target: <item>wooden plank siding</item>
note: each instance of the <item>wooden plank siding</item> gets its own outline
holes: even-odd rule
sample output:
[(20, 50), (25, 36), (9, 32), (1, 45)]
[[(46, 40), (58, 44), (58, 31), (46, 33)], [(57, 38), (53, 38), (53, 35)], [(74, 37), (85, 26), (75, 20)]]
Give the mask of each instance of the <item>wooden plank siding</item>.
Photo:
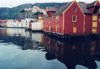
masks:
[[(64, 25), (65, 26), (64, 30), (64, 34), (73, 34), (71, 35), (75, 34), (79, 35), (77, 34), (84, 34), (83, 31), (84, 17), (83, 13), (81, 11), (76, 2), (74, 2), (72, 6), (66, 11), (64, 15), (65, 15), (64, 19), (65, 17), (64, 22), (65, 22)], [(78, 32), (76, 32), (74, 31), (73, 33), (73, 27), (77, 27), (76, 31)], [(71, 20), (74, 18), (71, 16), (76, 16), (76, 21)], [(76, 7), (77, 11), (75, 13), (73, 10), (74, 7)], [(81, 17), (81, 18), (80, 19), (80, 17)]]
[(100, 4), (98, 0), (94, 2), (89, 4), (81, 3), (77, 3), (76, 0), (72, 1), (74, 2), (71, 2), (60, 8), (55, 12), (50, 11), (48, 12), (49, 16), (47, 18), (43, 19), (43, 30), (47, 32), (51, 32), (53, 33), (67, 35), (67, 34), (70, 35), (83, 35), (96, 34), (100, 34), (100, 10), (99, 12), (100, 8)]

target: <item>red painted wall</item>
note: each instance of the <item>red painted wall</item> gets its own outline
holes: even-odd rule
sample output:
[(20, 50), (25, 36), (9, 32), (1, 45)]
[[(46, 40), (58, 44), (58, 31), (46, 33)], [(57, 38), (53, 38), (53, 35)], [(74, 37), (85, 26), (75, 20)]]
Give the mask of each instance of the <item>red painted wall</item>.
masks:
[(86, 15), (85, 18), (85, 33), (87, 34), (92, 33), (92, 15)]
[(56, 12), (49, 12), (51, 11), (47, 12), (49, 16), (51, 16)]
[(3, 23), (0, 23), (0, 27), (3, 27)]
[(31, 22), (29, 22), (29, 27), (31, 27)]
[[(76, 3), (75, 1), (74, 3), (65, 13), (64, 19), (65, 17), (64, 22), (65, 22), (64, 25), (65, 26), (64, 30), (64, 34), (72, 34), (73, 35), (74, 34), (73, 31), (73, 26), (77, 26), (77, 33), (76, 34), (83, 34), (83, 26), (84, 20), (84, 16)], [(77, 16), (77, 22), (72, 22), (72, 16), (75, 15)], [(77, 8), (77, 12), (73, 12), (73, 8), (76, 7)]]
[[(85, 19), (84, 16), (78, 6), (76, 2), (74, 2), (72, 6), (66, 11), (64, 15), (65, 15), (64, 18), (64, 34), (69, 34), (74, 35), (77, 34), (75, 35), (87, 34), (91, 34), (92, 32), (92, 15), (85, 15)], [(60, 33), (63, 34), (63, 15), (59, 15), (59, 19), (56, 23), (56, 16), (53, 17), (53, 21), (51, 16), (51, 21), (49, 24), (49, 17), (48, 20), (46, 18), (43, 22), (43, 26), (44, 24), (43, 30), (46, 31), (51, 32), (51, 31), (55, 33)], [(98, 22), (97, 33), (100, 33), (100, 20), (99, 22), (100, 16), (98, 16)], [(72, 17), (73, 15), (77, 16), (77, 22), (72, 22)], [(77, 28), (77, 33), (73, 33), (73, 27), (76, 26)], [(93, 13), (95, 7), (91, 7), (93, 8), (89, 8), (89, 11)], [(77, 12), (73, 12), (73, 8), (76, 7), (77, 8)], [(85, 21), (85, 33), (83, 29), (84, 25), (83, 27), (84, 23), (84, 19)], [(59, 26), (61, 27), (57, 28), (57, 32), (56, 31), (56, 27), (59, 23)], [(49, 26), (51, 26), (51, 30), (49, 30)], [(51, 15), (54, 14), (50, 12), (49, 14)], [(52, 26), (53, 24), (53, 28)]]
[[(52, 32), (51, 31), (55, 33), (59, 33), (63, 33), (63, 15), (59, 15), (59, 19), (56, 23), (56, 16), (53, 17), (53, 20), (51, 16), (51, 22), (49, 22), (49, 18), (43, 21), (43, 26), (44, 24), (43, 31), (44, 29), (44, 32), (46, 27), (46, 31)], [(59, 28), (57, 28), (57, 32), (56, 31), (56, 27), (59, 23)], [(49, 26), (51, 26), (51, 30), (49, 30)], [(52, 26), (53, 24), (53, 28)]]
[(96, 8), (94, 7), (88, 9), (92, 14), (94, 10)]
[(100, 6), (99, 2), (97, 2), (95, 6)]
[(98, 21), (97, 28), (97, 32), (100, 33), (100, 16), (98, 16)]

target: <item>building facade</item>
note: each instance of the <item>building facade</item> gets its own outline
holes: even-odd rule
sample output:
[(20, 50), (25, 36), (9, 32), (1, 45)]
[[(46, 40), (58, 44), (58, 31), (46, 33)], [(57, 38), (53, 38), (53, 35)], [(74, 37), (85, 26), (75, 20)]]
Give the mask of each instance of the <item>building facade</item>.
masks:
[(48, 15), (48, 16), (42, 18), (43, 22), (43, 31), (47, 32), (51, 32), (56, 34), (65, 35), (85, 35), (92, 34), (96, 34), (100, 33), (99, 24), (100, 26), (100, 15), (99, 17), (100, 13), (100, 8), (99, 10), (100, 5), (99, 0), (96, 0), (96, 1), (89, 4), (85, 3), (80, 3), (79, 1), (79, 3), (75, 0), (72, 2), (70, 2), (60, 8), (55, 10), (52, 8), (50, 8), (46, 9), (46, 11)]

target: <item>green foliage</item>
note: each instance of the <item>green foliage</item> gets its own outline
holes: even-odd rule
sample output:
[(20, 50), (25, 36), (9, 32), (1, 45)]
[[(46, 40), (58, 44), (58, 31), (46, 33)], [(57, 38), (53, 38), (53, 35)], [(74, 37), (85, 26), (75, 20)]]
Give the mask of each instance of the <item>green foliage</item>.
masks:
[(21, 13), (25, 13), (27, 11), (23, 10), (22, 9)]

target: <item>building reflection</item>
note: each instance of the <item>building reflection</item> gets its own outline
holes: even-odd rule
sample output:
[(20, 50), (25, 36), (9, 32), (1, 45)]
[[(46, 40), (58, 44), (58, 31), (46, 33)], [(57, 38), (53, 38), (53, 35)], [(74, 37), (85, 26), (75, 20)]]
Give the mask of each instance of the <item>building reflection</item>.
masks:
[(89, 69), (96, 69), (97, 67), (97, 65), (95, 61), (97, 59), (98, 62), (100, 60), (99, 56), (100, 58), (100, 38), (99, 40), (100, 36), (95, 37), (95, 39), (90, 37), (90, 36), (81, 37), (77, 38), (79, 37), (73, 37), (69, 39), (66, 40), (68, 41), (59, 41), (55, 39), (51, 39), (51, 38), (44, 35), (43, 38), (43, 45), (45, 48), (47, 52), (45, 56), (47, 60), (52, 60), (57, 59), (61, 62), (65, 64), (68, 69), (76, 69), (74, 68), (78, 65), (81, 65), (88, 68)]
[(9, 28), (7, 29), (0, 29), (0, 43), (9, 43), (7, 44), (11, 43), (15, 44), (19, 49), (26, 50), (30, 49), (31, 50), (41, 50), (42, 52), (46, 52), (45, 57), (48, 61), (51, 60), (57, 59), (58, 60), (64, 64), (65, 64), (68, 69), (75, 69), (77, 65), (81, 65), (88, 68), (89, 69), (96, 69), (97, 67), (97, 65), (95, 61), (100, 61), (100, 35), (93, 36), (77, 37), (72, 37), (68, 39), (64, 40), (60, 40), (59, 38), (59, 40), (52, 37), (52, 38), (48, 36), (44, 35), (40, 33), (32, 33), (30, 30), (29, 32), (24, 30), (25, 29), (18, 29), (14, 30)]
[(8, 43), (12, 43), (20, 47), (19, 48), (19, 49), (26, 50), (30, 49), (33, 50), (38, 50), (42, 49), (41, 39), (41, 35), (43, 34), (39, 33), (33, 33), (30, 31), (24, 31), (26, 30), (22, 28), (22, 29), (13, 28), (9, 28), (5, 29), (7, 28), (3, 28), (1, 29), (0, 30), (0, 40), (3, 40), (3, 42)]

